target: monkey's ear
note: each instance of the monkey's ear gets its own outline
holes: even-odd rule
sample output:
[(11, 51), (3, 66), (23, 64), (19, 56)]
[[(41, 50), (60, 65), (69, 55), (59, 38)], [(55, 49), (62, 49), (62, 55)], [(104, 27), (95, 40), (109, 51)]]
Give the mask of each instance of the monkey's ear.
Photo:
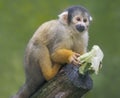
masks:
[(68, 12), (66, 11), (64, 12), (59, 15), (58, 14), (59, 19), (63, 24), (67, 24), (68, 14)]
[(94, 19), (90, 16), (89, 19), (91, 21)]

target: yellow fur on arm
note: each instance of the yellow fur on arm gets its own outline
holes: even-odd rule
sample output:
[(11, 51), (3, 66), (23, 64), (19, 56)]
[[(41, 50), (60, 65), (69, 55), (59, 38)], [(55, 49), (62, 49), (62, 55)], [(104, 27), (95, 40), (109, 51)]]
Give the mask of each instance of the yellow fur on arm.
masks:
[(60, 49), (56, 51), (52, 54), (52, 60), (57, 63), (63, 63), (61, 64), (68, 63), (69, 63), (69, 59), (71, 56), (72, 55), (75, 53), (71, 50), (64, 49)]

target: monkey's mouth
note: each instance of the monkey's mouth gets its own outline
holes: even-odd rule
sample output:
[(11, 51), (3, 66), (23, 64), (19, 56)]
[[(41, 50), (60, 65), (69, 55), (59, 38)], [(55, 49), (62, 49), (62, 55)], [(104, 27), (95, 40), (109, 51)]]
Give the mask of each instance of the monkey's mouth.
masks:
[(85, 26), (80, 25), (76, 25), (76, 29), (80, 32), (83, 32), (85, 30)]

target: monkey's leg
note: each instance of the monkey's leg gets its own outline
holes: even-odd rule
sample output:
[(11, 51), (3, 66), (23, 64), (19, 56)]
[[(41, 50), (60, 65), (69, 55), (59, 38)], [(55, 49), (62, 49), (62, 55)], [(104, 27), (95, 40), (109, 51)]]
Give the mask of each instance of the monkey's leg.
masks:
[(45, 82), (45, 78), (44, 78), (41, 70), (40, 67), (39, 63), (40, 57), (39, 55), (42, 55), (43, 57), (41, 58), (44, 58), (44, 53), (43, 55), (42, 52), (42, 48), (43, 50), (42, 46), (38, 47), (40, 46), (32, 45), (31, 44), (29, 45), (28, 46), (26, 50), (25, 57), (24, 65), (25, 63), (25, 71), (26, 79), (25, 83), (18, 92), (13, 98), (28, 98), (34, 94)]
[[(44, 76), (47, 81), (51, 79), (56, 75), (60, 68), (60, 65), (58, 64), (54, 64), (53, 66), (47, 65), (42, 65), (45, 67), (42, 67), (42, 71)], [(47, 66), (48, 66), (48, 67), (47, 68)], [(44, 68), (45, 68), (45, 69), (44, 70)]]
[(41, 47), (43, 48), (42, 54), (42, 56), (40, 52), (40, 57), (38, 58), (40, 58), (39, 62), (41, 70), (42, 70), (43, 75), (47, 81), (48, 80), (49, 80), (55, 76), (59, 70), (61, 66), (60, 64), (53, 64), (52, 66), (51, 58), (48, 50), (47, 47), (43, 46), (45, 47)]

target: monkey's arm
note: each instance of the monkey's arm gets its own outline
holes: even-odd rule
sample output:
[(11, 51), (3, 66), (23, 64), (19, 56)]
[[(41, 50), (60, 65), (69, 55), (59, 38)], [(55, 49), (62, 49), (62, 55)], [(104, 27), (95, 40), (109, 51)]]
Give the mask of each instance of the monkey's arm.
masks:
[(52, 60), (55, 62), (63, 64), (66, 63), (71, 63), (78, 64), (77, 57), (81, 56), (80, 55), (76, 53), (71, 50), (65, 49), (59, 49), (53, 53), (52, 56)]

